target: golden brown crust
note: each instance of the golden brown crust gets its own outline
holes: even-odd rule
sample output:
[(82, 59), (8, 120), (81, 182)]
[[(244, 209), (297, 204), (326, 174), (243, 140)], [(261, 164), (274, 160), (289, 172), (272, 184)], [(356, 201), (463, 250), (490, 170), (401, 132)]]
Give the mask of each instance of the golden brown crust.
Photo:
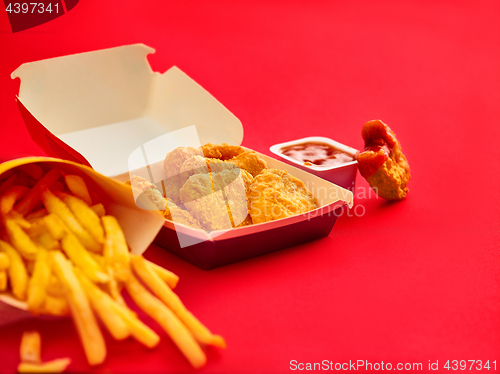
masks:
[(389, 200), (399, 200), (405, 198), (408, 192), (407, 185), (411, 177), (409, 165), (404, 155), (398, 142), (382, 166), (371, 176), (367, 180), (370, 185), (380, 197)]
[(225, 195), (227, 208), (234, 228), (244, 221), (248, 214), (247, 187), (246, 183), (249, 183), (249, 179), (245, 182), (244, 174), (248, 175), (251, 179), (251, 175), (242, 169), (236, 168), (232, 169), (227, 169), (217, 173), (212, 173), (212, 176), (214, 191), (222, 190)]
[(233, 158), (227, 161), (234, 164), (240, 168), (244, 169), (250, 173), (254, 177), (258, 175), (261, 171), (268, 168), (266, 161), (259, 157), (257, 153), (250, 151), (246, 151)]
[(397, 140), (396, 135), (386, 124), (379, 120), (373, 120), (364, 124), (362, 134), (365, 144), (365, 151), (357, 155), (358, 168), (363, 177), (365, 178), (376, 193), (381, 197), (390, 200), (399, 200), (405, 198), (408, 192), (407, 184), (411, 178), (410, 168), (407, 160), (402, 152), (401, 143)]
[(228, 160), (232, 158), (237, 156), (242, 153), (246, 150), (240, 146), (230, 145), (226, 143), (218, 144), (214, 144), (208, 143), (202, 146), (203, 155), (208, 158), (214, 158), (224, 160)]
[(250, 213), (253, 223), (260, 223), (280, 219), (307, 212), (317, 208), (316, 200), (302, 181), (283, 170), (273, 169), (266, 169), (257, 176), (250, 187)]
[(233, 227), (226, 207), (226, 202), (222, 190), (213, 192), (212, 182), (209, 174), (195, 174), (188, 179), (180, 191), (181, 200), (186, 208), (191, 214), (206, 230), (211, 231), (229, 229)]
[(164, 162), (165, 176), (166, 174), (165, 184), (165, 191), (168, 198), (172, 199), (176, 204), (180, 204), (181, 202), (179, 195), (179, 191), (186, 179), (181, 173), (181, 168), (185, 161), (190, 158), (197, 155), (202, 155), (201, 150), (193, 147), (178, 147), (167, 154)]
[(200, 224), (189, 212), (169, 203), (168, 207), (169, 207), (170, 218), (166, 218), (176, 223), (180, 223), (190, 227), (203, 230), (203, 228)]

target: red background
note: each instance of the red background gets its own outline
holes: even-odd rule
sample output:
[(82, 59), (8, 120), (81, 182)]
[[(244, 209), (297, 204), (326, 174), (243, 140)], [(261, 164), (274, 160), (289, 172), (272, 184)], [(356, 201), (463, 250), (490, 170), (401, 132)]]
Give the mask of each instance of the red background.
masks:
[[(181, 275), (177, 291), (185, 305), (213, 331), (227, 338), (227, 350), (207, 349), (209, 361), (202, 372), (290, 372), (290, 361), (305, 362), (365, 360), (372, 362), (422, 362), (427, 369), (428, 361), (465, 360), (500, 360), (500, 187), (500, 122), (500, 3), (496, 1), (289, 1), (203, 2), (82, 0), (70, 13), (43, 25), (13, 35), (4, 9), (0, 13), (0, 158), (43, 154), (28, 135), (14, 101), (20, 82), (11, 80), (9, 74), (24, 62), (140, 42), (158, 50), (149, 58), (154, 70), (161, 72), (175, 64), (204, 87), (241, 119), (245, 128), (244, 145), (267, 154), (270, 144), (311, 135), (326, 136), (359, 149), (363, 147), (360, 131), (364, 121), (380, 118), (395, 130), (410, 163), (413, 177), (407, 199), (393, 205), (366, 193), (367, 183), (358, 175), (356, 202), (358, 215), (342, 216), (327, 238), (207, 272), (198, 269), (162, 249), (150, 248), (145, 255)], [(43, 360), (66, 356), (73, 358), (70, 372), (90, 372), (71, 320), (48, 322), (33, 321), (0, 328), (0, 372), (14, 372), (19, 359), (18, 348), (22, 331), (33, 328), (42, 332)], [(108, 359), (93, 372), (190, 372), (190, 366), (166, 335), (158, 329), (163, 341), (151, 352), (134, 341), (114, 342), (108, 337)]]

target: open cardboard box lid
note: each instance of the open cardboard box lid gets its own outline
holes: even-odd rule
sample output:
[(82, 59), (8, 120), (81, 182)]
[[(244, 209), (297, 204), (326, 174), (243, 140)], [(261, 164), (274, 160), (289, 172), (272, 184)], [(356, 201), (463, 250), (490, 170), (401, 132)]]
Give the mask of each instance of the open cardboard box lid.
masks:
[[(12, 78), (22, 78), (17, 103), (32, 138), (49, 154), (88, 165), (104, 175), (124, 181), (131, 175), (141, 175), (158, 185), (165, 177), (162, 162), (167, 153), (179, 146), (199, 147), (207, 143), (225, 143), (240, 145), (243, 138), (243, 128), (241, 122), (211, 95), (179, 69), (174, 66), (162, 74), (152, 71), (147, 60), (147, 55), (155, 50), (142, 44), (136, 44), (23, 64), (12, 74)], [(157, 237), (156, 243), (203, 269), (209, 269), (329, 235), (342, 206), (354, 202), (352, 193), (336, 185), (265, 155), (261, 155), (268, 163), (269, 167), (284, 169), (305, 182), (318, 200), (319, 208), (308, 213), (280, 220), (228, 230), (208, 233), (167, 220)]]

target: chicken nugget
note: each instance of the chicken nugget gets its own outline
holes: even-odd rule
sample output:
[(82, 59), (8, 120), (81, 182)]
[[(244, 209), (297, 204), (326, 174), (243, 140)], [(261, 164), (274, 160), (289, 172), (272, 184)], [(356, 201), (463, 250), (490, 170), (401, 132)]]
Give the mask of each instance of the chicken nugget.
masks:
[(231, 159), (227, 161), (234, 164), (240, 168), (244, 169), (250, 173), (255, 178), (262, 170), (267, 169), (267, 162), (260, 157), (259, 157), (257, 153), (252, 151), (246, 151)]
[(225, 198), (222, 190), (214, 191), (210, 174), (196, 174), (190, 176), (180, 191), (180, 198), (184, 205), (191, 214), (206, 230), (211, 231), (229, 229), (233, 227), (229, 216)]
[(148, 210), (158, 210), (162, 211), (162, 215), (168, 208), (166, 202), (163, 196), (154, 184), (151, 183), (142, 177), (133, 175), (127, 183), (129, 184), (134, 188), (140, 191), (140, 195), (137, 197), (136, 204), (140, 208)]
[[(242, 169), (240, 169), (233, 165), (235, 167), (231, 169), (226, 169), (218, 173), (212, 173), (212, 178), (214, 191), (222, 190), (225, 197), (229, 216), (232, 223), (232, 227), (237, 227), (248, 217), (248, 209), (247, 190), (249, 187), (249, 181), (248, 177), (252, 178), (249, 173)], [(247, 180), (245, 183), (245, 179), (244, 175), (247, 175)]]
[(202, 146), (203, 155), (208, 158), (214, 158), (224, 160), (228, 160), (232, 158), (237, 156), (242, 153), (246, 150), (240, 146), (230, 145), (226, 143), (218, 144), (214, 144), (208, 143)]
[(380, 197), (390, 200), (399, 200), (405, 198), (408, 192), (407, 184), (411, 178), (410, 169), (408, 162), (402, 151), (401, 145), (397, 139), (395, 133), (385, 124), (379, 120), (373, 120), (368, 122), (363, 126), (362, 135), (365, 142), (365, 151), (357, 155), (358, 168), (361, 174)]
[(179, 191), (187, 178), (181, 174), (181, 167), (186, 160), (194, 156), (203, 156), (201, 149), (190, 147), (178, 147), (167, 154), (164, 161), (165, 177), (166, 175), (165, 184), (165, 189), (167, 197), (171, 199), (177, 204), (181, 203), (179, 195)]
[(265, 169), (260, 174), (255, 177), (250, 189), (250, 213), (253, 223), (260, 223), (288, 217), (307, 212), (317, 208), (317, 203), (315, 198), (302, 181), (283, 170), (273, 169)]
[[(171, 199), (165, 199), (155, 185), (143, 178), (138, 176), (132, 176), (130, 181), (126, 182), (143, 192), (141, 194), (137, 200), (137, 205), (144, 209), (155, 209), (160, 210), (162, 214), (166, 219), (195, 228), (202, 229), (201, 225), (193, 218), (189, 212), (179, 208)], [(151, 207), (151, 203), (153, 203), (153, 207)]]
[(170, 216), (170, 218), (166, 218), (176, 223), (180, 223), (190, 227), (203, 230), (203, 228), (197, 220), (187, 211), (180, 208), (171, 201), (168, 201), (168, 205)]

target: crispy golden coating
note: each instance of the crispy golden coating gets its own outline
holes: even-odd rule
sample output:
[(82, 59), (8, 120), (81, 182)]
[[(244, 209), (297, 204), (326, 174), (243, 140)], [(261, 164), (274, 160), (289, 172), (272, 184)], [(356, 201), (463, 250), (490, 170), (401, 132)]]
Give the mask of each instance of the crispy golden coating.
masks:
[(228, 162), (232, 163), (239, 167), (239, 168), (244, 169), (250, 173), (255, 178), (260, 172), (268, 167), (266, 161), (259, 157), (257, 153), (250, 151), (246, 151), (231, 159)]
[(358, 168), (360, 172), (377, 194), (382, 197), (389, 200), (399, 200), (405, 198), (408, 191), (407, 185), (411, 177), (410, 168), (407, 160), (402, 151), (401, 146), (394, 132), (385, 124), (379, 120), (368, 121), (363, 127), (362, 134), (365, 144), (365, 151), (357, 155)]
[(275, 169), (265, 169), (256, 177), (250, 188), (250, 213), (253, 223), (260, 223), (280, 219), (307, 212), (317, 208), (316, 199), (301, 180), (289, 174), (287, 171)]
[(180, 173), (183, 163), (189, 158), (196, 155), (203, 156), (203, 153), (199, 149), (191, 147), (178, 147), (167, 154), (164, 161), (165, 175), (166, 173), (167, 178), (176, 175)]
[(411, 177), (409, 165), (398, 143), (393, 149), (389, 156), (381, 167), (371, 176), (366, 179), (370, 185), (376, 192), (380, 196), (388, 200), (399, 200), (405, 198), (409, 190), (406, 187)]
[(199, 155), (195, 155), (187, 159), (182, 165), (180, 169), (180, 173), (183, 174), (186, 180), (192, 175), (197, 174), (203, 174), (209, 172), (207, 159), (204, 157)]
[(141, 177), (133, 175), (127, 183), (131, 185), (133, 188), (138, 189), (141, 193), (136, 200), (136, 204), (143, 209), (147, 209), (151, 210), (156, 209), (166, 213), (161, 214), (168, 214), (166, 212), (168, 208), (165, 200), (162, 194), (157, 189), (155, 185), (149, 182), (145, 179)]
[[(180, 208), (170, 199), (165, 199), (157, 189), (155, 185), (143, 178), (138, 176), (132, 176), (131, 179), (127, 183), (140, 190), (143, 191), (136, 202), (138, 206), (144, 209), (155, 209), (160, 210), (162, 214), (166, 219), (195, 228), (202, 229), (201, 225), (193, 218), (189, 212)], [(151, 207), (151, 203), (153, 203), (153, 207)]]
[(193, 228), (199, 229), (203, 229), (199, 222), (187, 211), (180, 208), (169, 200), (167, 208), (169, 208), (170, 218), (166, 218), (176, 223), (180, 223)]
[(179, 190), (185, 182), (187, 178), (181, 174), (181, 167), (186, 160), (194, 156), (202, 156), (202, 151), (199, 149), (191, 147), (178, 147), (167, 154), (164, 162), (165, 176), (166, 174), (165, 184), (166, 196), (177, 204), (181, 203), (179, 195)]
[(184, 205), (195, 219), (208, 231), (222, 230), (232, 228), (232, 225), (222, 190), (213, 191), (212, 182), (209, 174), (195, 174), (188, 179), (180, 191), (180, 198)]
[[(248, 177), (252, 178), (249, 173), (242, 169), (236, 167), (232, 169), (227, 169), (217, 173), (212, 173), (212, 178), (214, 190), (216, 192), (220, 190), (224, 192), (228, 211), (233, 228), (239, 225), (244, 221), (248, 215), (247, 187), (248, 188), (246, 183), (250, 183)], [(245, 179), (244, 175), (247, 175), (247, 182), (245, 183)]]
[(228, 160), (232, 158), (237, 156), (245, 151), (244, 147), (238, 146), (230, 145), (226, 143), (218, 144), (214, 144), (208, 143), (202, 146), (203, 155), (208, 158), (214, 158), (224, 160)]

